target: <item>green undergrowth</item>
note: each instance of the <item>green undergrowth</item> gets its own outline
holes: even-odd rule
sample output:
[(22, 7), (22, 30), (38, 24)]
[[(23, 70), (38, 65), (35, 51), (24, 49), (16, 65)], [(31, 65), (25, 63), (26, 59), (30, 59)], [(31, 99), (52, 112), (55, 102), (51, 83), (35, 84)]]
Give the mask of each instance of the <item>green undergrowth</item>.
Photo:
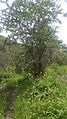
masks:
[[(34, 80), (34, 82), (30, 76), (30, 78), (28, 77), (23, 78), (19, 83), (18, 93), (15, 104), (14, 111), (14, 119), (67, 119), (67, 83), (64, 78), (67, 74), (67, 66), (60, 66), (55, 65), (48, 67), (45, 71), (44, 76), (43, 76), (39, 78)], [(62, 79), (63, 77), (63, 81)]]
[(1, 95), (3, 95), (2, 98), (0, 94), (0, 119), (3, 119), (4, 115), (4, 112), (7, 106), (8, 102), (8, 92), (4, 91), (3, 93), (5, 93)]
[[(22, 75), (14, 73), (12, 73), (13, 76), (8, 77), (7, 76), (8, 74), (7, 72), (6, 74), (4, 73), (6, 76), (7, 78), (3, 78), (4, 77), (1, 78), (0, 87), (5, 85), (7, 87), (11, 87), (17, 84), (18, 84), (18, 82), (24, 77)], [(11, 75), (12, 74), (10, 74), (10, 75)]]
[(6, 92), (3, 92), (4, 94), (0, 100), (0, 119), (3, 119), (4, 111), (5, 111), (9, 101), (9, 94), (11, 90), (14, 86), (17, 86), (18, 90), (18, 91), (14, 107), (14, 119), (67, 119), (67, 66), (63, 66), (53, 65), (45, 69), (44, 74), (42, 77), (35, 79), (30, 75), (32, 74), (28, 74), (24, 72), (20, 75), (21, 74), (12, 73), (12, 76), (10, 73), (8, 78), (8, 73), (3, 72), (6, 76), (6, 79), (4, 76), (2, 77), (1, 78), (0, 86), (3, 86), (1, 85), (6, 84)]
[[(17, 74), (13, 73), (11, 74), (13, 75), (12, 77), (10, 73), (9, 75), (10, 75), (8, 78), (8, 73), (3, 72), (4, 75), (5, 73), (6, 79), (5, 77), (1, 77), (0, 88), (1, 91), (0, 92), (1, 92), (0, 97), (0, 119), (3, 119), (4, 115), (5, 112), (9, 102), (9, 97), (10, 99), (9, 95), (10, 97), (10, 93), (14, 86), (18, 86), (19, 79), (20, 81), (22, 79), (22, 75)], [(1, 75), (0, 74), (0, 76), (1, 76)]]

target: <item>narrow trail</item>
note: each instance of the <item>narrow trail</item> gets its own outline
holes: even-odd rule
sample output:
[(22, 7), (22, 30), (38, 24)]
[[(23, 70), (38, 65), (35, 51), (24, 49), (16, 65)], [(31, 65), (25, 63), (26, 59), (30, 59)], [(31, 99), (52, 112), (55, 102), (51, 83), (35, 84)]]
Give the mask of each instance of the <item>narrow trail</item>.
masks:
[(14, 105), (17, 94), (17, 86), (15, 86), (10, 90), (9, 95), (8, 104), (6, 109), (4, 113), (4, 119), (13, 119), (13, 117)]

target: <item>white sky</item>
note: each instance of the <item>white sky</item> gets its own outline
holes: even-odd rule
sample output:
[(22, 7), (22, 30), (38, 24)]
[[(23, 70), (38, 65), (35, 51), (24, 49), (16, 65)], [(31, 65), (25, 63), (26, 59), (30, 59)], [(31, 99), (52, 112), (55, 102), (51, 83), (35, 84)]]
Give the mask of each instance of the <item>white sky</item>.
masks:
[[(63, 43), (67, 44), (67, 17), (61, 17), (62, 24), (61, 25), (59, 31), (59, 36), (63, 41)], [(67, 0), (60, 0), (61, 1), (61, 5), (63, 9), (63, 12), (67, 12)], [(64, 1), (65, 1), (66, 1), (65, 3)]]
[[(62, 25), (61, 23), (59, 30), (59, 34), (58, 35), (65, 45), (66, 43), (67, 45), (67, 17), (63, 18), (65, 17), (61, 17), (60, 20), (62, 21)], [(67, 0), (60, 0), (63, 11), (63, 12), (67, 12), (67, 2), (66, 4)], [(0, 9), (4, 8), (5, 6), (4, 5), (0, 3)], [(10, 5), (14, 0), (9, 0)], [(3, 32), (3, 35), (6, 36), (6, 34), (7, 33)], [(65, 1), (66, 1), (66, 2), (65, 3)]]

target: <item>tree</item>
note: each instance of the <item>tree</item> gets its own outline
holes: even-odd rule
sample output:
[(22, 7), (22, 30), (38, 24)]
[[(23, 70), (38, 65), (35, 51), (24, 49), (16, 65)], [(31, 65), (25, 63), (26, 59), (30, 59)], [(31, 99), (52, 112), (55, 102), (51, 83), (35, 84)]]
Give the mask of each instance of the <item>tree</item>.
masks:
[(1, 23), (2, 25), (3, 23), (3, 28), (11, 33), (10, 36), (13, 40), (21, 41), (24, 47), (25, 47), (24, 56), (25, 70), (30, 72), (35, 76), (39, 75), (43, 73), (43, 70), (48, 64), (53, 63), (50, 60), (52, 57), (54, 51), (55, 43), (58, 44), (58, 42), (57, 38), (55, 34), (56, 32), (56, 28), (54, 24), (56, 22), (61, 22), (58, 19), (58, 14), (61, 14), (60, 4), (59, 6), (58, 1), (55, 2), (55, 0), (42, 0), (41, 2), (37, 2), (37, 0), (34, 4), (34, 2), (27, 2), (24, 0), (15, 0), (17, 1), (13, 2), (12, 6), (9, 6), (7, 1), (6, 3), (7, 5), (7, 8), (4, 10), (2, 10)]
[(57, 49), (56, 59), (55, 57), (56, 60), (56, 64), (57, 63), (60, 65), (67, 65), (67, 46), (63, 44), (60, 44), (62, 45), (58, 48), (60, 49)]

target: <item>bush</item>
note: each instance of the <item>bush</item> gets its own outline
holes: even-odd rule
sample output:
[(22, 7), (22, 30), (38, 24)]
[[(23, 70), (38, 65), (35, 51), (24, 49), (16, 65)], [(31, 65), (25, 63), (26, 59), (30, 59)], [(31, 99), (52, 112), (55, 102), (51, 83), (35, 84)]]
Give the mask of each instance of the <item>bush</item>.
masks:
[(5, 78), (11, 78), (15, 76), (15, 73), (9, 72), (0, 72), (0, 76), (1, 80), (3, 78), (7, 79)]

